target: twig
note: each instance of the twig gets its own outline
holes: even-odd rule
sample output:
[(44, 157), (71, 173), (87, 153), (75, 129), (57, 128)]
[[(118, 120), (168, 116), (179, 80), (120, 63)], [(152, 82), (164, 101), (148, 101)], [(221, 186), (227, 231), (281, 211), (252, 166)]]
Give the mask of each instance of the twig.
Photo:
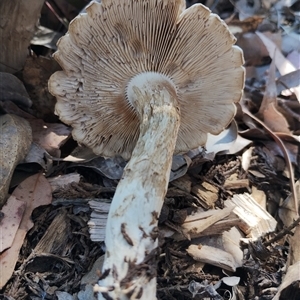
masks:
[(283, 229), (276, 235), (271, 239), (268, 241), (264, 243), (265, 248), (266, 247), (279, 240), (285, 236), (285, 235), (290, 234), (291, 234), (291, 230), (295, 228), (300, 222), (300, 217), (297, 218), (291, 225), (286, 228)]

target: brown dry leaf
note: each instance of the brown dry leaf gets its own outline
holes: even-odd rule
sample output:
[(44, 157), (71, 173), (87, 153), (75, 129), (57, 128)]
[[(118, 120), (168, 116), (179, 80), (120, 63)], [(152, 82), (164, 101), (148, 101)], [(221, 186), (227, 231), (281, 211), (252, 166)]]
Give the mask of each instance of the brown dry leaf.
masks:
[(0, 130), (1, 134), (0, 145), (0, 208), (4, 203), (6, 198), (13, 172), (18, 163), (25, 158), (26, 155), (29, 150), (32, 139), (32, 134), (30, 126), (26, 120), (17, 116), (13, 115), (6, 114), (0, 116)]
[(295, 71), (295, 68), (290, 61), (286, 59), (279, 48), (265, 33), (257, 32), (256, 31), (256, 35), (261, 39), (268, 51), (269, 55), (272, 59), (273, 60), (275, 60), (276, 67), (277, 67), (281, 75), (284, 75), (289, 73)]
[(59, 147), (67, 140), (71, 133), (71, 129), (64, 124), (54, 123), (44, 123), (44, 121), (40, 119), (31, 119), (29, 121), (32, 128), (33, 136), (33, 141), (37, 144), (43, 148), (51, 155), (55, 157), (60, 157), (60, 152)]
[(289, 126), (287, 121), (283, 115), (276, 109), (277, 99), (277, 90), (275, 76), (275, 62), (273, 59), (270, 68), (269, 73), (269, 77), (264, 95), (260, 109), (258, 115), (261, 116), (264, 122), (272, 131), (277, 132), (281, 132), (290, 134)]
[(256, 34), (251, 32), (246, 32), (248, 33), (244, 33), (239, 36), (236, 44), (243, 50), (245, 61), (245, 65), (248, 66), (254, 66), (263, 64), (264, 58), (268, 56), (268, 52), (264, 44), (263, 43)]
[(0, 101), (12, 101), (17, 104), (24, 107), (29, 107), (33, 104), (25, 88), (23, 83), (15, 76), (9, 73), (1, 72), (0, 73)]
[(47, 205), (51, 203), (52, 197), (51, 187), (47, 179), (41, 174), (37, 174), (28, 178), (19, 185), (14, 191), (12, 195), (16, 198), (26, 203), (26, 208), (21, 222), (18, 230), (15, 236), (14, 241), (11, 247), (0, 255), (0, 268), (3, 272), (0, 272), (0, 289), (5, 285), (10, 278), (14, 270), (16, 262), (17, 262), (20, 250), (23, 244), (24, 239), (28, 231), (32, 228), (33, 224), (31, 217), (32, 212), (35, 208), (43, 205)]
[(255, 31), (260, 23), (262, 23), (263, 19), (263, 17), (259, 16), (252, 16), (247, 18), (242, 21), (237, 19), (229, 20), (231, 21), (227, 24), (229, 27), (230, 31), (234, 33), (234, 34), (238, 32), (251, 32)]
[[(296, 69), (290, 61), (284, 57), (280, 50), (273, 41), (268, 38), (265, 34), (258, 32), (256, 32), (256, 33), (262, 41), (266, 47), (269, 53), (269, 55), (275, 62), (275, 64), (281, 75), (285, 75), (292, 72), (296, 71)], [(300, 100), (300, 86), (298, 86), (290, 90), (294, 92), (299, 102)]]
[[(32, 143), (29, 151), (27, 155), (23, 161), (23, 163), (34, 163), (38, 164), (45, 170), (49, 170), (51, 169), (53, 165), (53, 161), (52, 158), (45, 149), (35, 143)], [(16, 178), (15, 173), (13, 178)], [(36, 173), (35, 171), (33, 174)]]
[(13, 196), (10, 196), (6, 203), (3, 207), (1, 211), (4, 217), (0, 222), (1, 229), (0, 244), (0, 253), (7, 249), (11, 246), (23, 216), (26, 206), (25, 202), (17, 199)]
[(32, 115), (26, 112), (16, 105), (13, 101), (7, 100), (5, 101), (0, 101), (0, 108), (5, 112), (8, 114), (11, 114), (16, 115), (23, 118), (27, 120), (30, 119), (34, 119), (36, 118)]

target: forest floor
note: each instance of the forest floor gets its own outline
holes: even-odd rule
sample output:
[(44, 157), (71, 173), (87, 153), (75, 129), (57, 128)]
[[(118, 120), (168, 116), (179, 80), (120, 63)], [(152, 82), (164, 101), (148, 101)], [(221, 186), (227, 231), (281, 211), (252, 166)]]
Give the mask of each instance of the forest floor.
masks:
[[(244, 50), (246, 78), (243, 100), (237, 105), (237, 114), (230, 126), (218, 136), (211, 137), (205, 146), (181, 155), (174, 156), (169, 187), (159, 221), (159, 247), (157, 272), (158, 300), (205, 299), (280, 299), (293, 300), (300, 299), (300, 229), (297, 208), (299, 202), (300, 66), (300, 44), (299, 23), (300, 1), (245, 0), (233, 1), (228, 0), (212, 1), (188, 1), (205, 4), (226, 22), (237, 39), (237, 45)], [(47, 83), (50, 76), (60, 68), (52, 57), (58, 37), (66, 33), (66, 29), (52, 11), (69, 21), (80, 12), (79, 4), (75, 7), (71, 0), (46, 1), (42, 11), (41, 24), (32, 43), (30, 54), (23, 69), (15, 75), (25, 86), (9, 84), (11, 77), (1, 77), (14, 89), (15, 101), (0, 99), (0, 116), (10, 116), (1, 123), (12, 124), (18, 129), (10, 133), (10, 139), (1, 143), (3, 173), (8, 168), (13, 174), (9, 183), (9, 198), (1, 213), (0, 299), (15, 300), (36, 299), (81, 300), (96, 299), (92, 288), (99, 278), (105, 247), (103, 242), (105, 223), (110, 203), (126, 162), (120, 157), (106, 159), (93, 155), (87, 148), (78, 148), (77, 142), (71, 137), (71, 128), (61, 123), (54, 113), (55, 98), (48, 92)], [(27, 156), (20, 161), (16, 160), (10, 140), (17, 141), (19, 152), (29, 148)], [(23, 118), (31, 125), (31, 136), (26, 129)], [(24, 100), (30, 98), (31, 106)], [(78, 1), (84, 7), (86, 1)], [(11, 218), (18, 226), (12, 226)]]

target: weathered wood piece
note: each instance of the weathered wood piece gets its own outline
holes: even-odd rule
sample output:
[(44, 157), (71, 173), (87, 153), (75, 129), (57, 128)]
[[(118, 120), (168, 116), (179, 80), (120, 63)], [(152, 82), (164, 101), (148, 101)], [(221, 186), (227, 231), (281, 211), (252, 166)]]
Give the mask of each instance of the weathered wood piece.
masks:
[(199, 244), (197, 245), (192, 244), (188, 247), (187, 251), (189, 255), (193, 257), (194, 260), (199, 261), (213, 265), (224, 269), (230, 271), (235, 271), (237, 266), (235, 261), (232, 255), (223, 250), (213, 247)]
[(108, 199), (99, 199), (97, 200), (93, 200), (89, 201), (89, 204), (92, 210), (91, 216), (89, 221), (88, 223), (91, 240), (96, 242), (100, 242), (105, 240), (105, 232), (107, 220), (108, 213), (110, 208), (111, 203), (106, 200)]
[(248, 237), (255, 239), (262, 236), (262, 234), (274, 231), (276, 227), (277, 223), (275, 219), (262, 207), (253, 199), (251, 195), (246, 193), (242, 194), (237, 194), (232, 197), (224, 202), (225, 206), (229, 208), (233, 208), (233, 212), (240, 218), (240, 222), (239, 227)]
[[(173, 237), (176, 240), (185, 240), (187, 236), (191, 239), (202, 236), (202, 232), (209, 228), (213, 225), (229, 216), (233, 208), (228, 208), (221, 210), (210, 210), (205, 212), (201, 211), (197, 211), (197, 212), (187, 217), (185, 221), (181, 226), (182, 232), (183, 234), (179, 233), (175, 233)], [(229, 228), (224, 227), (223, 226), (224, 230), (229, 230), (232, 226), (232, 224)], [(223, 231), (216, 231), (215, 234), (219, 234)]]
[(218, 188), (211, 184), (207, 182), (203, 182), (200, 184), (196, 184), (198, 185), (193, 186), (192, 191), (193, 194), (198, 197), (200, 201), (204, 208), (208, 209), (209, 208), (213, 208), (215, 203), (218, 199)]
[(28, 47), (36, 29), (36, 25), (39, 18), (44, 1), (40, 0), (1, 0), (0, 5), (1, 16), (0, 23), (0, 34), (1, 38), (0, 49), (1, 56), (0, 57), (0, 71), (5, 72), (14, 73), (22, 69), (25, 63), (26, 58), (29, 53)]
[[(237, 228), (233, 227), (231, 230), (223, 232), (221, 235), (208, 236), (196, 239), (191, 243), (193, 244), (188, 247), (187, 251), (197, 262), (208, 263), (212, 265), (220, 267), (230, 271), (234, 270), (238, 267), (241, 267), (243, 263), (243, 253), (241, 249), (239, 244), (241, 239), (243, 235)], [(198, 265), (197, 268), (202, 267)], [(202, 245), (199, 247), (197, 246)]]
[(234, 190), (234, 189), (249, 188), (249, 179), (239, 179), (236, 173), (234, 173), (227, 179), (226, 180), (223, 186), (224, 186), (225, 189)]

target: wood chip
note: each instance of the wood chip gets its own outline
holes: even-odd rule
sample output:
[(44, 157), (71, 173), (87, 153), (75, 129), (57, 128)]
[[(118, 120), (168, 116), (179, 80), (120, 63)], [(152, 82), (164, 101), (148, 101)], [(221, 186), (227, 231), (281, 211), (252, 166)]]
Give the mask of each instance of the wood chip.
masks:
[(109, 203), (107, 199), (98, 199), (100, 200), (95, 200), (89, 201), (89, 204), (92, 210), (92, 212), (90, 220), (88, 223), (91, 240), (95, 242), (104, 241), (105, 237), (105, 233), (107, 218), (109, 210), (111, 204)]
[[(201, 232), (210, 227), (217, 222), (229, 216), (233, 208), (225, 208), (227, 209), (219, 210), (210, 210), (206, 212), (201, 211), (197, 211), (197, 212), (187, 217), (181, 228), (182, 228), (183, 234), (177, 233), (174, 234), (173, 238), (176, 240), (185, 240), (187, 235), (191, 238), (195, 238), (201, 236)], [(219, 231), (218, 233), (219, 233), (223, 231)]]
[(249, 188), (249, 179), (238, 179), (238, 175), (235, 173), (234, 173), (227, 179), (226, 180), (224, 184), (224, 188), (227, 189), (236, 189), (245, 188)]
[(246, 193), (242, 194), (238, 194), (234, 195), (231, 199), (224, 202), (225, 206), (233, 208), (233, 212), (240, 218), (240, 222), (239, 227), (248, 237), (255, 239), (262, 236), (265, 233), (271, 232), (275, 230), (277, 223), (275, 219), (262, 207), (253, 199), (251, 195)]
[(219, 189), (210, 183), (204, 182), (203, 183), (195, 185), (192, 189), (192, 193), (200, 199), (201, 203), (206, 209), (213, 208), (215, 203), (218, 199), (218, 195)]
[(185, 174), (184, 176), (174, 180), (173, 182), (172, 180), (172, 185), (173, 185), (178, 188), (188, 193), (191, 193), (192, 183), (192, 181), (189, 175)]
[(200, 245), (190, 245), (187, 250), (188, 253), (194, 260), (199, 261), (213, 265), (229, 271), (235, 271), (237, 266), (233, 256), (225, 251), (221, 250), (217, 248), (199, 244)]

